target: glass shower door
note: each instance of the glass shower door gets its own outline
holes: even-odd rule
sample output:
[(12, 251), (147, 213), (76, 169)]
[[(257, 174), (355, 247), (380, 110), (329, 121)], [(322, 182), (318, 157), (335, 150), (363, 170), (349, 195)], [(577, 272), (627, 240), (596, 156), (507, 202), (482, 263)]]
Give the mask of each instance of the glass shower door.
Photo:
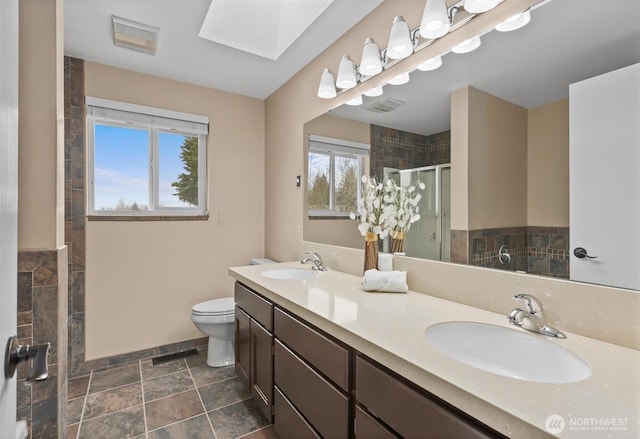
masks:
[[(421, 191), (422, 196), (419, 205), (420, 220), (412, 225), (410, 230), (406, 235), (404, 247), (406, 256), (435, 260), (450, 261), (450, 165), (446, 164), (405, 170), (386, 169), (385, 177), (391, 178), (398, 184), (405, 186), (412, 185), (418, 180), (425, 184), (425, 190)], [(384, 241), (384, 251), (388, 251), (388, 240)]]
[(421, 191), (422, 196), (418, 204), (419, 208), (420, 220), (413, 224), (406, 237), (405, 242), (405, 252), (407, 256), (435, 260), (439, 260), (438, 219), (438, 211), (437, 200), (438, 196), (437, 189), (436, 170), (433, 168), (429, 169), (408, 172), (401, 172), (401, 185), (413, 184), (418, 180), (425, 184), (425, 190)]

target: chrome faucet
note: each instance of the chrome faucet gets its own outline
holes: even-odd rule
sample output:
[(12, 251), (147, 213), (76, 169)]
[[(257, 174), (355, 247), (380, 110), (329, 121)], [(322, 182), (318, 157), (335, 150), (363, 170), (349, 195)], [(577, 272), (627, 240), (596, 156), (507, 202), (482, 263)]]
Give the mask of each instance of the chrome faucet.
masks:
[(327, 268), (323, 266), (323, 261), (319, 254), (315, 252), (311, 251), (306, 251), (308, 252), (304, 252), (303, 257), (301, 260), (301, 264), (305, 264), (310, 263), (312, 264), (312, 269), (320, 271), (327, 271)]
[(526, 294), (516, 294), (513, 298), (517, 301), (522, 301), (525, 305), (525, 309), (517, 308), (513, 309), (507, 316), (509, 323), (527, 330), (549, 336), (563, 339), (567, 337), (560, 331), (548, 325), (544, 315), (542, 303), (536, 297)]

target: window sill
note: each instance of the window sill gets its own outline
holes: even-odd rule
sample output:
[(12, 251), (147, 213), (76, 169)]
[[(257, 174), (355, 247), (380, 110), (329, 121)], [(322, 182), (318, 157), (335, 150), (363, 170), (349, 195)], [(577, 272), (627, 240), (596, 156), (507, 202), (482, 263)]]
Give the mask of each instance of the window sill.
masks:
[(140, 215), (136, 216), (132, 215), (91, 215), (87, 216), (87, 221), (130, 221), (134, 222), (145, 221), (207, 221), (209, 218), (209, 214), (207, 213), (203, 215), (185, 215), (181, 216), (177, 215)]

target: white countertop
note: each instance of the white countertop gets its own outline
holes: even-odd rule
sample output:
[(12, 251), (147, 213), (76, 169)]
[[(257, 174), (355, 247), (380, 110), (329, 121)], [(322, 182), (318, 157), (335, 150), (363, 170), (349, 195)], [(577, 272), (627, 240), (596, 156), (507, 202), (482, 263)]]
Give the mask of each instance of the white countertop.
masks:
[[(267, 278), (260, 272), (281, 268), (311, 268), (296, 262), (268, 265), (233, 267), (228, 270), (232, 277), (380, 363), (509, 437), (549, 437), (545, 423), (551, 415), (560, 415), (565, 423), (565, 430), (555, 436), (566, 438), (640, 438), (640, 352), (569, 333), (564, 340), (552, 340), (576, 353), (588, 362), (592, 370), (591, 376), (577, 383), (561, 384), (534, 383), (489, 373), (458, 362), (437, 351), (426, 342), (424, 332), (429, 326), (446, 321), (470, 321), (510, 327), (505, 316), (513, 307), (513, 303), (505, 303), (505, 314), (498, 314), (410, 291), (406, 294), (364, 292), (360, 277), (336, 271), (319, 272), (310, 280), (283, 280)], [(585, 319), (597, 318), (597, 315), (585, 315)]]

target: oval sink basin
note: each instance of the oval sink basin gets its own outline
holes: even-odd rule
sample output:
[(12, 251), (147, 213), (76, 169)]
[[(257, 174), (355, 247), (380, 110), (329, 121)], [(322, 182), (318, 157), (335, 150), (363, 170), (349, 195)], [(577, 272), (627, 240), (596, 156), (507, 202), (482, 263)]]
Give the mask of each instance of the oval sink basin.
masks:
[(591, 369), (587, 362), (571, 351), (539, 335), (518, 330), (485, 324), (469, 322), (446, 322), (431, 326), (425, 330), (425, 338), (435, 349), (452, 358), (468, 365), (491, 373), (527, 381), (549, 383), (568, 383), (580, 381), (590, 376)]
[(299, 280), (303, 280), (312, 278), (316, 276), (317, 272), (310, 269), (275, 269), (262, 272), (261, 274), (266, 277), (274, 279), (279, 279), (290, 280), (294, 279)]

